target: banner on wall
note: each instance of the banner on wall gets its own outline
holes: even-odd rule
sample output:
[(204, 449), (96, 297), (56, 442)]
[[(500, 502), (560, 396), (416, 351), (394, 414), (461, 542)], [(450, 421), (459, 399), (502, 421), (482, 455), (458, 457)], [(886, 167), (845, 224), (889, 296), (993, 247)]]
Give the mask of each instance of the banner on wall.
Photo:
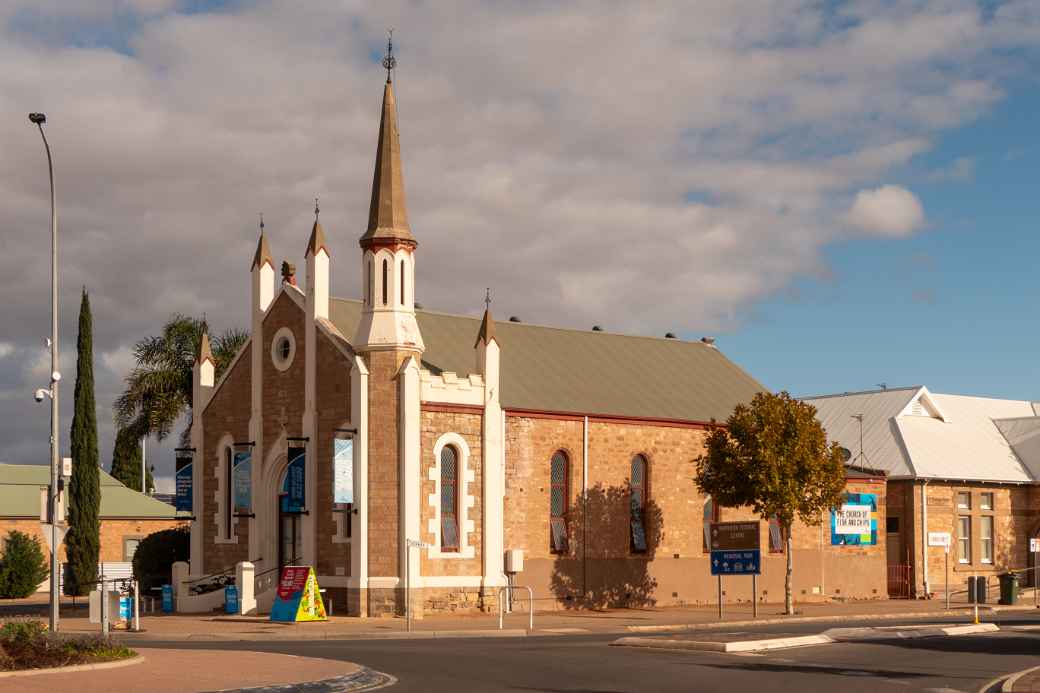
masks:
[(281, 508), (282, 512), (302, 512), (305, 508), (306, 447), (290, 446), (287, 455), (289, 461), (283, 486)]
[(233, 454), (232, 475), (232, 483), (235, 515), (248, 515), (252, 512), (251, 507), (251, 447), (241, 447), (235, 449)]
[(175, 488), (176, 494), (175, 507), (177, 511), (184, 511), (191, 512), (193, 508), (193, 454), (191, 450), (182, 449), (176, 451), (175, 464)]
[(271, 621), (285, 622), (326, 621), (327, 617), (320, 591), (313, 568), (309, 566), (286, 566), (282, 568), (274, 602), (270, 616)]
[(838, 508), (831, 511), (831, 545), (877, 545), (877, 494), (847, 493), (845, 502)]
[(353, 438), (335, 438), (334, 443), (334, 497), (333, 502), (337, 504), (353, 504)]

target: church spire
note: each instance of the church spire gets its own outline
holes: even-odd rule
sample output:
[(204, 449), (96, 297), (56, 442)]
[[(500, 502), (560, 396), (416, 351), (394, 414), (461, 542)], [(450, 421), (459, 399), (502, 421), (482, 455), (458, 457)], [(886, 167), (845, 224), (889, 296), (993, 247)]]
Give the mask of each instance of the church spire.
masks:
[(373, 180), (369, 219), (367, 229), (360, 241), (363, 248), (378, 240), (397, 241), (414, 247), (417, 243), (410, 230), (407, 215), (396, 113), (396, 105), (391, 78), (391, 70), (397, 63), (392, 54), (392, 44), (388, 44), (388, 56), (383, 60), (388, 72), (384, 92)]
[(314, 213), (315, 217), (310, 238), (308, 243), (306, 255), (316, 255), (320, 249), (325, 249), (326, 253), (329, 253), (327, 246), (324, 232), (319, 220), (320, 210), (318, 202), (318, 198), (315, 198), (315, 204)]
[(490, 311), (491, 296), (490, 298), (490, 288), (487, 288), (485, 301), (486, 307), (478, 333), (477, 340), (475, 346), (479, 346), (482, 342), (486, 345), (495, 339), (495, 324)]
[(261, 267), (266, 263), (273, 265), (273, 263), (267, 241), (264, 232), (263, 214), (261, 212), (259, 225), (260, 235), (257, 247), (251, 267), (251, 269), (255, 269)]

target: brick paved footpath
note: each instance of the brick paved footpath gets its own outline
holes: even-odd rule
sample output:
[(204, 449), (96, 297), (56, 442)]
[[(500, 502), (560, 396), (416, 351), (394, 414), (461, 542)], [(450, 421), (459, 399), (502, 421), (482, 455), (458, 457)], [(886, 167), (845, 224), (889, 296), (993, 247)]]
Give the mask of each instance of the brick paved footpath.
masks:
[(139, 663), (113, 668), (32, 674), (28, 676), (0, 677), (0, 689), (28, 693), (57, 693), (67, 691), (78, 693), (107, 693), (114, 691), (129, 693), (181, 693), (296, 683), (336, 678), (357, 673), (361, 667), (345, 662), (288, 655), (233, 651), (150, 649), (142, 650), (144, 660)]
[[(291, 624), (272, 623), (265, 617), (237, 617), (214, 614), (178, 614), (174, 615), (144, 615), (141, 620), (143, 633), (127, 633), (123, 636), (129, 645), (136, 639), (164, 640), (212, 639), (217, 640), (317, 639), (399, 637), (405, 635), (405, 621), (400, 618), (377, 618), (361, 619), (334, 615), (328, 622)], [(702, 606), (685, 608), (639, 609), (618, 609), (602, 611), (536, 611), (534, 625), (535, 633), (624, 633), (676, 625), (699, 628), (712, 628), (720, 625), (715, 607)], [(971, 610), (961, 603), (947, 613), (944, 601), (875, 600), (796, 605), (797, 618), (851, 620), (856, 618), (906, 620), (953, 615), (963, 617), (966, 623), (972, 619)], [(419, 637), (470, 631), (486, 634), (498, 629), (498, 614), (474, 614), (470, 615), (432, 615), (413, 622), (413, 630)], [(98, 624), (89, 624), (85, 608), (71, 610), (63, 609), (62, 632), (98, 632)], [(523, 634), (528, 625), (528, 615), (525, 608), (505, 616), (504, 628), (515, 634)], [(722, 624), (752, 620), (751, 608), (747, 605), (726, 605)], [(1001, 610), (1034, 610), (1031, 594), (1016, 607), (989, 606), (980, 610), (980, 617), (985, 620)], [(782, 615), (782, 604), (760, 605), (758, 620), (791, 619)], [(0, 611), (0, 620), (11, 614), (9, 606)], [(37, 602), (36, 610), (46, 606)]]

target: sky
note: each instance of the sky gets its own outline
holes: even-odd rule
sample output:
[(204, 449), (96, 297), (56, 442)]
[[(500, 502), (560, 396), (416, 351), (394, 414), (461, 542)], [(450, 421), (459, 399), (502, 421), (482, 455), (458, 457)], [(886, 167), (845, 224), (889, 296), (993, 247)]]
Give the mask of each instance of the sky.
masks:
[[(677, 3), (192, 2), (177, 0), (8, 0), (0, 5), (0, 291), (0, 462), (46, 463), (48, 410), (30, 395), (47, 382), (49, 317), (49, 195), (43, 146), (25, 114), (44, 110), (55, 161), (60, 218), (63, 448), (71, 420), (76, 316), (82, 287), (92, 298), (101, 459), (107, 468), (114, 431), (109, 409), (133, 363), (132, 346), (175, 312), (206, 315), (214, 328), (247, 327), (250, 264), (262, 211), (273, 256), (302, 266), (316, 196), (332, 252), (332, 291), (341, 297), (360, 295), (358, 237), (364, 231), (384, 74), (380, 66), (387, 26), (395, 28), (395, 83), (410, 220), (418, 240), (417, 299), (430, 309), (477, 314), (491, 286), (496, 314), (544, 324), (645, 334), (716, 337), (720, 349), (770, 388), (806, 395), (921, 383), (936, 391), (1040, 400), (1034, 259), (1040, 256), (1038, 217), (1040, 6), (1036, 1), (918, 0), (737, 0)], [(162, 480), (172, 475), (172, 444), (151, 442), (149, 456)]]

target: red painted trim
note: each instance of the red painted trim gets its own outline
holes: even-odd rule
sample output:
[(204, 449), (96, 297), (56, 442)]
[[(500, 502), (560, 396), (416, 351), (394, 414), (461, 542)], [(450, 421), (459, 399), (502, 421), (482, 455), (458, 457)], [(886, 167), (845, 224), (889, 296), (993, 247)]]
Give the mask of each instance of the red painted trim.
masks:
[(483, 415), (484, 411), (484, 407), (477, 405), (458, 404), (436, 403), (429, 403), (423, 402), (421, 405), (421, 411), (475, 414)]
[[(724, 427), (725, 424), (698, 421), (612, 415), (598, 414), (588, 416), (590, 423), (614, 423), (626, 425), (637, 425), (710, 430), (713, 426)], [(507, 409), (505, 415), (523, 417), (575, 421), (582, 421), (586, 415), (572, 412), (556, 412), (544, 410), (514, 409)]]

